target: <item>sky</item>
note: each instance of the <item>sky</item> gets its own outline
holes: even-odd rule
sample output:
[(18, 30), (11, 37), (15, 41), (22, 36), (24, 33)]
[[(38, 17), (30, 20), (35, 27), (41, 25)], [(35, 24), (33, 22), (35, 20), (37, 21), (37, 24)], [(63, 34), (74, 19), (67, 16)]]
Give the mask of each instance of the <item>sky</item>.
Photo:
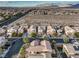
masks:
[(0, 1), (0, 7), (31, 7), (36, 6), (40, 4), (48, 3), (61, 4), (78, 4), (79, 2), (79, 1)]

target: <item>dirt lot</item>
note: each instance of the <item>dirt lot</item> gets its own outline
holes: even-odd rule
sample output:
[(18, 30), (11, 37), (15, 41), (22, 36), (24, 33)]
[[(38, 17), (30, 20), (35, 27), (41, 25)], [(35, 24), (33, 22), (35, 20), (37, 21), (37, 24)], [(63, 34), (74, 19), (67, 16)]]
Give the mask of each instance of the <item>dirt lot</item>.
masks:
[(25, 15), (25, 16), (12, 23), (13, 24), (19, 23), (22, 24), (26, 23), (29, 24), (37, 24), (42, 25), (51, 24), (55, 25), (53, 24), (62, 24), (66, 25), (67, 23), (67, 25), (71, 24), (76, 26), (77, 23), (79, 26), (79, 16), (77, 15), (37, 15), (29, 16)]

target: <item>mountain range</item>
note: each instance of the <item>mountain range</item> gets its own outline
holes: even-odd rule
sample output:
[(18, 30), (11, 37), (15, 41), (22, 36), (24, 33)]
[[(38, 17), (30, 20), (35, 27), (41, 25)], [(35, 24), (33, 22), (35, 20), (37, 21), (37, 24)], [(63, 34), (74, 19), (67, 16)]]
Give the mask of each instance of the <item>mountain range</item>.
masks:
[(64, 4), (60, 4), (50, 3), (46, 3), (37, 5), (39, 7), (68, 7), (75, 8), (79, 8), (79, 4), (73, 4), (75, 5), (71, 4), (66, 4), (62, 3)]

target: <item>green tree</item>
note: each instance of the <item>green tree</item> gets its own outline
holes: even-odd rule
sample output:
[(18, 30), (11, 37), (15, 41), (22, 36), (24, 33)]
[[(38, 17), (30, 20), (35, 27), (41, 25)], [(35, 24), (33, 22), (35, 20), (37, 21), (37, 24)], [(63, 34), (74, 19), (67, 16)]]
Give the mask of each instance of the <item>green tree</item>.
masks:
[(51, 47), (54, 48), (56, 44), (56, 42), (57, 41), (53, 40), (51, 42)]
[(51, 42), (54, 44), (57, 42), (54, 40)]
[(75, 32), (74, 36), (75, 35), (78, 39), (79, 37), (79, 32)]
[(12, 37), (16, 37), (17, 35), (16, 31), (15, 33), (14, 31), (12, 34)]
[(33, 32), (29, 35), (34, 38), (38, 35), (34, 32)]
[(2, 54), (4, 50), (2, 49), (4, 48), (0, 47), (0, 54)]
[(25, 43), (29, 43), (30, 42), (28, 38), (23, 38), (23, 42)]
[(25, 49), (27, 48), (23, 47), (20, 49), (20, 56), (21, 58), (25, 58), (25, 53), (26, 55), (25, 51), (26, 53)]
[(69, 38), (65, 36), (63, 38), (64, 43), (68, 43), (69, 42)]
[(22, 37), (23, 33), (18, 33), (18, 37)]
[(0, 16), (4, 17), (3, 16), (3, 14), (1, 12)]
[(48, 38), (45, 34), (43, 37), (43, 40), (48, 40)]

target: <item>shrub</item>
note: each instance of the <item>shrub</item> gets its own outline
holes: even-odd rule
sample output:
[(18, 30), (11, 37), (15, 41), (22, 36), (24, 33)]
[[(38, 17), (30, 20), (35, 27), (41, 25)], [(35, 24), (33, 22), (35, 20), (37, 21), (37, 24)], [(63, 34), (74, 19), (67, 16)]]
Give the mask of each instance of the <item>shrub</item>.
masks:
[(53, 36), (57, 36), (58, 34), (55, 32), (54, 31)]
[(44, 35), (43, 40), (48, 40), (48, 38), (49, 37), (45, 36)]
[(38, 35), (34, 32), (33, 32), (29, 35), (34, 38)]
[(23, 33), (18, 33), (18, 37), (22, 37)]
[(23, 42), (25, 43), (29, 43), (30, 42), (28, 38), (23, 38)]
[(1, 46), (0, 49), (0, 55), (3, 51), (2, 47)]
[(69, 42), (69, 38), (68, 37), (64, 37), (63, 39), (64, 43), (68, 43)]
[(79, 37), (79, 32), (75, 32), (74, 36), (75, 35), (78, 39)]
[(16, 37), (17, 35), (16, 31), (15, 33), (14, 31), (12, 34), (12, 37)]
[(20, 50), (20, 57), (23, 58), (25, 57), (25, 51), (26, 53), (25, 48), (26, 47), (22, 47)]
[(54, 40), (51, 42), (54, 44), (57, 42)]

